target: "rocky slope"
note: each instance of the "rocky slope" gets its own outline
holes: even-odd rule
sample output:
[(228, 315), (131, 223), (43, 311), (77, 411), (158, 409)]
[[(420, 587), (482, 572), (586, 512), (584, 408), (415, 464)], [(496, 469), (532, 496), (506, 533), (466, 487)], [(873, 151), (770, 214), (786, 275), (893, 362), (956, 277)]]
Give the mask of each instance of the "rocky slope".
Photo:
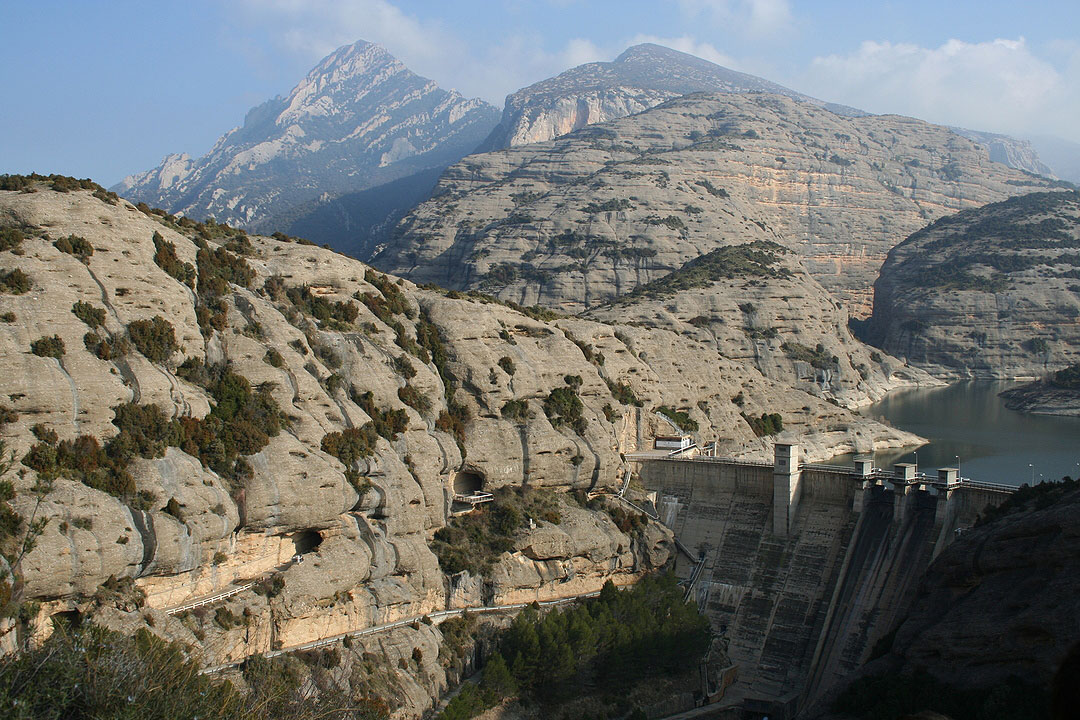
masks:
[[(769, 438), (757, 438), (741, 414), (780, 413), (814, 460), (845, 451), (909, 444), (915, 439), (768, 378), (708, 345), (671, 331), (568, 318), (540, 319), (486, 299), (450, 295), (377, 274), (361, 263), (311, 245), (256, 237), (138, 209), (99, 190), (51, 190), (48, 182), (31, 182), (21, 191), (0, 191), (3, 230), (0, 356), (2, 438), (21, 464), (6, 477), (14, 482), (13, 511), (46, 523), (19, 567), (23, 599), (35, 601), (29, 629), (47, 634), (54, 618), (76, 611), (126, 631), (139, 627), (201, 647), (210, 666), (440, 609), (558, 597), (596, 590), (607, 578), (623, 584), (664, 563), (670, 551), (670, 532), (651, 524), (627, 535), (607, 513), (582, 508), (566, 491), (618, 486), (624, 469), (620, 456), (671, 428), (653, 412), (660, 404), (683, 409), (698, 423), (698, 441), (719, 440), (722, 453), (769, 457)], [(434, 535), (460, 507), (452, 493), (479, 487), (486, 491), (525, 487), (549, 507), (497, 554), (486, 576), (445, 573), (433, 549)], [(365, 640), (351, 653), (375, 652), (399, 664), (392, 692), (400, 717), (418, 716), (446, 686), (440, 630), (421, 623)], [(261, 578), (265, 580), (202, 609), (169, 616), (163, 612)]]
[(869, 314), (872, 283), (888, 249), (903, 237), (943, 214), (1046, 186), (1050, 183), (990, 161), (982, 148), (942, 127), (893, 116), (848, 118), (785, 97), (763, 94), (700, 94), (677, 99), (634, 116), (583, 129), (557, 140), (471, 156), (447, 170), (432, 198), (409, 214), (373, 263), (418, 281), (432, 281), (458, 288), (487, 288), (501, 297), (576, 311), (613, 299), (717, 247), (763, 237), (777, 240), (797, 250), (808, 271), (859, 315)]
[(1075, 192), (1035, 193), (946, 217), (911, 236), (891, 251), (875, 287), (874, 312), (867, 328), (867, 339), (887, 351), (938, 375), (954, 377), (992, 377), (1039, 376), (1077, 362), (1080, 340), (1080, 194)]
[(363, 190), (428, 169), (444, 167), (472, 151), (498, 121), (498, 110), (483, 101), (465, 98), (413, 73), (378, 45), (361, 41), (329, 54), (284, 98), (276, 98), (250, 110), (242, 126), (224, 134), (207, 154), (197, 159), (180, 153), (167, 156), (158, 167), (126, 178), (113, 189), (130, 199), (198, 219), (212, 216), (221, 221), (249, 228), (310, 201)]
[(611, 62), (597, 62), (581, 65), (512, 93), (506, 99), (501, 121), (479, 148), (481, 152), (554, 139), (585, 126), (605, 122), (637, 113), (679, 96), (697, 92), (724, 92), (731, 93), (762, 92), (782, 95), (851, 115), (865, 115), (862, 111), (825, 103), (761, 78), (731, 70), (689, 54), (651, 43), (644, 43), (629, 48)]

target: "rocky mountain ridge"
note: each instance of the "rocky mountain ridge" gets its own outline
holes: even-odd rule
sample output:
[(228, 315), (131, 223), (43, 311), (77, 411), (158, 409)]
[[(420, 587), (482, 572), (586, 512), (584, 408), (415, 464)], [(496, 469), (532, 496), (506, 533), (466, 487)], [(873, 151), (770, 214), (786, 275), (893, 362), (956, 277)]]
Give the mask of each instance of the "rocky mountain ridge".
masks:
[(586, 127), (560, 139), (471, 156), (445, 171), (432, 199), (411, 211), (373, 262), (388, 271), (457, 288), (485, 288), (503, 298), (575, 312), (613, 299), (717, 247), (759, 238), (777, 241), (796, 251), (809, 273), (859, 317), (870, 313), (872, 284), (889, 248), (936, 217), (1019, 193), (1051, 187), (1052, 183), (990, 161), (982, 148), (942, 127), (895, 116), (846, 117), (778, 95), (754, 94), (693, 94), (603, 125)]
[(1070, 191), (1026, 195), (945, 217), (912, 235), (892, 250), (875, 285), (874, 312), (866, 327), (866, 339), (885, 350), (939, 376), (996, 378), (1039, 377), (1077, 362), (1080, 342), (1080, 193)]
[(867, 114), (853, 108), (825, 103), (762, 78), (729, 69), (689, 54), (651, 43), (645, 43), (630, 47), (611, 62), (594, 62), (572, 68), (560, 74), (521, 89), (507, 96), (501, 121), (476, 152), (484, 152), (530, 143), (551, 140), (588, 125), (602, 123), (637, 113), (683, 95), (699, 92), (719, 92), (732, 93), (761, 92), (781, 95), (830, 109), (841, 114), (856, 116)]
[(250, 110), (242, 126), (224, 134), (207, 154), (197, 159), (183, 154), (169, 154), (158, 167), (123, 179), (113, 190), (136, 202), (141, 201), (198, 219), (213, 216), (219, 221), (249, 228), (311, 200), (362, 190), (433, 168), (443, 167), (471, 152), (497, 122), (498, 110), (480, 100), (465, 98), (413, 73), (378, 45), (361, 41), (339, 49), (322, 60), (286, 97), (273, 99)]
[[(482, 296), (464, 297), (381, 275), (359, 262), (302, 242), (249, 236), (224, 226), (141, 210), (98, 189), (73, 189), (61, 181), (25, 180), (19, 189), (0, 191), (3, 230), (0, 353), (2, 439), (19, 462), (7, 508), (45, 523), (18, 567), (18, 593), (32, 604), (24, 625), (4, 620), (4, 643), (26, 631), (41, 637), (73, 613), (124, 631), (140, 628), (202, 648), (209, 666), (441, 609), (562, 597), (596, 590), (608, 579), (623, 584), (664, 563), (671, 551), (669, 531), (653, 523), (617, 526), (618, 514), (578, 503), (571, 491), (619, 487), (625, 471), (621, 456), (672, 430), (654, 410), (677, 407), (696, 423), (698, 442), (718, 441), (722, 453), (768, 458), (771, 446), (745, 418), (777, 412), (815, 460), (840, 452), (910, 444), (916, 439), (773, 380), (697, 341), (671, 331), (522, 312)], [(418, 622), (348, 652), (342, 683), (371, 651), (400, 666), (390, 689), (400, 718), (420, 716), (447, 685), (440, 630)], [(448, 571), (440, 534), (462, 508), (453, 497), (479, 489), (495, 493), (497, 502), (521, 502), (520, 526), (490, 555), (488, 572)], [(226, 591), (232, 593), (203, 611), (165, 612)]]

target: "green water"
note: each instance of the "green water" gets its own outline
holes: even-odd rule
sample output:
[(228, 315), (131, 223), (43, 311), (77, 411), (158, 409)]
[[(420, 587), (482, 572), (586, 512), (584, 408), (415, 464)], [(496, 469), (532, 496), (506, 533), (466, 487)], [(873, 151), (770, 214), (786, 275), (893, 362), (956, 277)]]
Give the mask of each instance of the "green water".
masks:
[[(876, 466), (886, 468), (897, 462), (916, 462), (916, 456), (921, 471), (933, 474), (938, 467), (956, 467), (958, 455), (962, 476), (976, 480), (1013, 485), (1080, 476), (1080, 418), (1031, 415), (1008, 410), (997, 393), (1016, 384), (1003, 381), (967, 381), (944, 387), (896, 391), (862, 412), (867, 415), (885, 420), (896, 427), (929, 439), (929, 444), (916, 448), (877, 452), (874, 458)], [(827, 461), (834, 464), (849, 463), (852, 456), (844, 455)]]

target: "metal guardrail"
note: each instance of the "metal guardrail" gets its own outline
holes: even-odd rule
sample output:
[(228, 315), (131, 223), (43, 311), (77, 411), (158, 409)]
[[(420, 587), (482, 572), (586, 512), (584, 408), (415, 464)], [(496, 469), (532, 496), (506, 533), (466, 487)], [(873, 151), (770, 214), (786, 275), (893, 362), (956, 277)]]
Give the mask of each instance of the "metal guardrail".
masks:
[(215, 603), (233, 596), (254, 587), (258, 581), (253, 581), (248, 583), (217, 594), (205, 597), (193, 602), (188, 603), (180, 606), (165, 610), (166, 614), (173, 615)]

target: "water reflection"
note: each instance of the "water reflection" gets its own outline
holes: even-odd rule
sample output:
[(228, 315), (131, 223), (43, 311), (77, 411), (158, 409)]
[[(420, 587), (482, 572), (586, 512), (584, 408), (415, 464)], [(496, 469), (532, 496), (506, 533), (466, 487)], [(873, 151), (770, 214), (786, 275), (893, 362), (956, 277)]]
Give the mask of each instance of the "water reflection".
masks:
[[(878, 452), (875, 456), (875, 465), (889, 468), (894, 462), (913, 462), (917, 452), (920, 469), (931, 474), (939, 467), (956, 467), (958, 455), (962, 476), (974, 479), (1015, 485), (1070, 476), (1080, 477), (1080, 418), (1030, 415), (1008, 410), (998, 396), (999, 392), (1016, 384), (1004, 381), (969, 381), (938, 388), (902, 390), (891, 394), (866, 410), (865, 414), (886, 420), (897, 427), (930, 439), (929, 445), (903, 450)], [(850, 462), (851, 455), (843, 455), (828, 461), (832, 463)]]

